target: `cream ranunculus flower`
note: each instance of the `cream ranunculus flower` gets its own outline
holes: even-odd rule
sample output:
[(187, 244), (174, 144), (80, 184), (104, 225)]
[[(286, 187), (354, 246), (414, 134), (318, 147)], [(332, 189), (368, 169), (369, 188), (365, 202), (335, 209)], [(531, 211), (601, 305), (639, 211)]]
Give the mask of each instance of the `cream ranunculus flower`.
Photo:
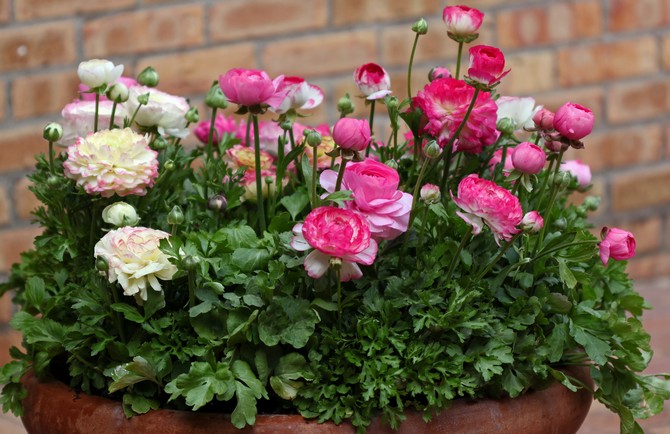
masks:
[[(143, 127), (156, 127), (161, 135), (169, 135), (181, 138), (185, 138), (189, 133), (185, 116), (190, 107), (186, 99), (182, 97), (176, 96), (145, 86), (134, 86), (129, 89), (129, 94), (127, 102), (125, 103), (127, 112), (132, 116), (136, 111), (139, 108), (135, 117), (135, 123)], [(149, 93), (148, 104), (140, 106), (138, 97)]]
[(124, 69), (124, 65), (114, 65), (111, 61), (103, 59), (94, 59), (82, 62), (81, 62), (78, 67), (77, 73), (81, 82), (90, 88), (97, 88), (103, 85), (110, 84), (116, 81), (122, 74)]
[(148, 138), (127, 128), (121, 129), (105, 130), (80, 138), (67, 149), (68, 159), (63, 163), (65, 176), (76, 180), (78, 185), (82, 186), (88, 194), (98, 194), (104, 197), (110, 197), (116, 194), (120, 196), (135, 195), (145, 195), (148, 187), (152, 186), (158, 174), (157, 152), (150, 149), (148, 145)]
[(109, 282), (118, 282), (123, 289), (125, 295), (135, 297), (139, 304), (148, 299), (147, 287), (160, 292), (162, 288), (158, 279), (165, 280), (171, 280), (177, 270), (176, 266), (169, 262), (167, 255), (160, 250), (160, 240), (169, 238), (169, 234), (163, 231), (140, 227), (124, 227), (109, 232), (95, 245), (94, 254), (96, 258), (104, 258), (109, 266), (107, 274)]
[(102, 212), (102, 218), (105, 223), (111, 224), (117, 227), (128, 226), (134, 226), (139, 223), (140, 219), (134, 207), (126, 202), (116, 202), (104, 208)]

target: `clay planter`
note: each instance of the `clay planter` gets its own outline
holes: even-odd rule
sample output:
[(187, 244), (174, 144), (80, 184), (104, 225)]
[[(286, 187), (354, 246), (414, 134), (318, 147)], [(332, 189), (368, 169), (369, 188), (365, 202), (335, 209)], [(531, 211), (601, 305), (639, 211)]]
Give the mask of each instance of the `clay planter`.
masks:
[[(355, 429), (350, 425), (319, 424), (295, 415), (258, 415), (255, 426), (237, 430), (230, 423), (226, 415), (166, 410), (152, 411), (146, 414), (128, 419), (124, 416), (120, 403), (100, 397), (83, 395), (72, 390), (64, 384), (56, 381), (41, 383), (30, 373), (23, 379), (29, 393), (23, 403), (25, 411), (23, 422), (29, 434), (235, 434), (251, 433), (258, 434), (332, 434), (355, 433)], [(467, 401), (458, 399), (448, 410), (443, 411), (428, 424), (424, 423), (420, 413), (410, 413), (397, 432), (401, 434), (435, 434), (439, 433), (498, 434), (575, 434), (587, 415), (592, 399), (591, 393), (582, 390), (574, 394), (558, 382), (544, 390), (529, 393), (515, 399)], [(593, 384), (586, 369), (570, 369), (571, 374), (587, 384)], [(394, 431), (376, 420), (369, 429), (368, 433), (388, 433)]]

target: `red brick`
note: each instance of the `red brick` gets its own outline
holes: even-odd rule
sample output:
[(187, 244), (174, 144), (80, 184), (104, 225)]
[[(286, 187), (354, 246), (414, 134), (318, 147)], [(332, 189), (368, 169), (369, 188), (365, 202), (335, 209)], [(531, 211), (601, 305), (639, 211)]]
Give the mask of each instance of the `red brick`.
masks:
[(11, 318), (14, 310), (12, 302), (12, 298), (14, 294), (10, 292), (6, 292), (3, 296), (0, 297), (0, 329), (3, 324), (7, 324)]
[(241, 40), (248, 38), (278, 34), (289, 34), (302, 31), (322, 28), (327, 25), (328, 13), (328, 6), (326, 0), (311, 0), (307, 3), (303, 0), (259, 0), (252, 2), (244, 0), (230, 0), (213, 5), (208, 13), (210, 38), (214, 41)]
[(254, 46), (250, 44), (239, 44), (235, 45), (229, 45), (161, 56), (156, 56), (143, 58), (137, 66), (139, 72), (147, 66), (152, 66), (158, 71), (160, 78), (159, 88), (168, 92), (181, 95), (202, 94), (206, 93), (213, 81), (218, 79), (219, 75), (234, 67), (251, 68), (256, 67), (254, 52)]
[(284, 74), (289, 75), (300, 75), (307, 78), (322, 75), (328, 75), (333, 73), (346, 72), (353, 74), (354, 69), (364, 63), (374, 61), (377, 53), (377, 40), (374, 30), (364, 30), (316, 35), (308, 39), (289, 39), (268, 43), (264, 48), (262, 54), (262, 65), (272, 75)]
[[(9, 355), (8, 351), (10, 347), (15, 346), (21, 348), (22, 338), (21, 334), (14, 330), (8, 329), (4, 329), (0, 334), (0, 365), (6, 364), (12, 360)], [(10, 431), (12, 433), (16, 431)], [(19, 433), (22, 431), (18, 431)]]
[(598, 83), (603, 81), (652, 74), (658, 70), (658, 44), (656, 38), (652, 36), (643, 36), (638, 38), (608, 43), (601, 43), (569, 47), (558, 50), (558, 61), (559, 81), (562, 86), (571, 86), (594, 83)]
[(563, 2), (555, 2), (546, 7), (541, 7), (518, 9), (498, 13), (495, 17), (499, 48), (515, 48), (529, 46), (544, 45), (552, 43), (576, 40), (597, 36), (602, 32), (600, 0), (589, 0), (569, 3)]
[(135, 5), (135, 0), (97, 0), (93, 1), (87, 0), (15, 0), (15, 13), (17, 20), (21, 21), (38, 19), (39, 18), (69, 16), (91, 13), (111, 11), (129, 7)]
[(661, 248), (662, 242), (662, 221), (660, 216), (653, 216), (649, 218), (621, 224), (615, 226), (630, 231), (635, 237), (637, 245), (636, 248), (636, 254), (641, 254), (653, 252), (657, 252)]
[[(476, 0), (471, 2), (471, 6), (479, 9), (487, 13), (486, 8), (489, 8), (501, 5), (502, 6), (507, 6), (525, 3), (526, 4), (541, 3), (544, 1), (542, 0)], [(458, 4), (464, 4), (468, 2), (461, 2)]]
[(5, 23), (9, 21), (11, 4), (10, 0), (0, 0), (0, 23)]
[(18, 217), (25, 220), (29, 220), (33, 218), (31, 213), (41, 205), (41, 203), (29, 189), (31, 182), (26, 178), (22, 178), (14, 187), (13, 191), (14, 207), (15, 212)]
[(166, 49), (183, 48), (202, 44), (204, 40), (204, 12), (203, 5), (194, 4), (166, 8), (143, 10), (112, 15), (89, 21), (84, 26), (84, 52), (87, 57), (103, 57), (122, 54), (142, 53)]
[(59, 22), (8, 28), (0, 31), (0, 72), (42, 67), (71, 63), (76, 60), (76, 35), (74, 21)]
[(663, 133), (661, 127), (657, 125), (648, 125), (644, 126), (635, 126), (627, 128), (607, 129), (602, 129), (584, 138), (585, 150), (570, 150), (566, 157), (573, 159), (579, 159), (588, 164), (594, 173), (613, 168), (650, 164), (655, 162), (663, 157)]
[(511, 72), (503, 78), (500, 88), (501, 94), (514, 95), (527, 95), (555, 88), (555, 60), (553, 52), (548, 50), (538, 51), (511, 55), (506, 57), (506, 68), (511, 68)]
[(615, 84), (611, 89), (607, 97), (607, 114), (608, 120), (612, 123), (622, 123), (631, 122), (663, 116), (670, 111), (670, 83), (667, 79), (658, 81), (649, 81)]
[(605, 94), (603, 88), (599, 86), (595, 86), (586, 88), (553, 90), (547, 93), (535, 94), (536, 99), (538, 104), (542, 105), (549, 110), (555, 111), (561, 106), (567, 102), (574, 102), (589, 108), (594, 112), (596, 126), (604, 121), (605, 111)]
[(670, 184), (670, 164), (665, 163), (661, 166), (652, 168), (646, 168), (631, 173), (621, 174), (614, 178), (612, 184), (612, 193), (613, 211), (619, 211), (638, 210), (645, 207), (661, 206), (670, 202), (670, 188), (664, 188)]
[(0, 185), (0, 226), (6, 225), (10, 220), (10, 214), (11, 206), (7, 192), (5, 188)]
[[(569, 201), (574, 204), (582, 204), (586, 197), (591, 196), (599, 197), (601, 200), (599, 208), (589, 214), (590, 217), (597, 220), (606, 215), (606, 213), (609, 208), (609, 203), (606, 191), (606, 186), (604, 178), (600, 176), (594, 176), (592, 180), (592, 187), (586, 192), (575, 192), (570, 196)], [(596, 229), (595, 234), (597, 235), (598, 231)]]
[(2, 81), (0, 81), (0, 121), (4, 120), (5, 114), (5, 108), (7, 101), (6, 96), (5, 83)]
[(663, 37), (662, 44), (662, 60), (664, 69), (669, 70), (670, 70), (670, 32)]
[(70, 72), (56, 73), (18, 77), (12, 83), (11, 92), (13, 105), (12, 106), (14, 118), (20, 119), (48, 114), (59, 113), (63, 107), (77, 97), (77, 87), (79, 80), (75, 71)]
[(34, 238), (42, 231), (38, 228), (34, 227), (28, 227), (16, 229), (0, 231), (0, 272), (7, 272), (13, 263), (19, 261), (20, 257), (20, 253), (32, 248)]
[(26, 127), (22, 127), (18, 129), (5, 129), (0, 137), (0, 155), (3, 155), (0, 159), (0, 172), (13, 170), (28, 169), (34, 167), (34, 155), (38, 153), (46, 153), (48, 149), (48, 144), (43, 140), (40, 126), (36, 125)]
[(666, 0), (611, 0), (610, 4), (609, 13), (610, 30), (616, 32), (631, 30), (642, 29), (647, 30), (656, 27), (666, 26), (670, 21), (670, 3)]
[(382, 3), (377, 0), (333, 0), (332, 5), (332, 11), (333, 23), (336, 25), (346, 25), (355, 23), (387, 21), (405, 18), (416, 20), (423, 15), (441, 14), (441, 2), (438, 0), (415, 0), (411, 1), (403, 0), (388, 0)]
[(629, 261), (628, 271), (630, 276), (635, 280), (645, 280), (655, 278), (662, 276), (670, 276), (670, 253), (661, 253), (653, 255), (649, 255), (633, 258)]

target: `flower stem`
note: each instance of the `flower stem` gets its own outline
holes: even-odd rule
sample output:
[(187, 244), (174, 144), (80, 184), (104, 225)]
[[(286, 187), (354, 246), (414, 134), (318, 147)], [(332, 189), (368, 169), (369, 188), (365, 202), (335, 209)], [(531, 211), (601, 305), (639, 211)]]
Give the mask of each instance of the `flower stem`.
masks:
[[(540, 248), (543, 242), (546, 231), (546, 229), (549, 225), (551, 217), (551, 210), (557, 195), (559, 186), (554, 181), (554, 185), (551, 192), (548, 204), (543, 214), (544, 216), (544, 224), (541, 230), (536, 244), (532, 256), (535, 256)], [(555, 180), (560, 170), (560, 166), (563, 155), (565, 150), (561, 149), (561, 150), (556, 161), (556, 166), (554, 169), (553, 178)], [(541, 196), (540, 199), (541, 202)]]
[(114, 100), (112, 107), (110, 120), (109, 129), (111, 130), (114, 126), (115, 114), (117, 106), (117, 102), (115, 101)]
[(317, 155), (317, 146), (313, 146), (312, 159), (313, 160), (312, 165), (311, 189), (312, 197), (312, 201), (311, 205), (313, 210), (317, 205), (318, 198), (317, 195), (317, 190), (316, 186), (317, 182), (318, 160)]
[[(428, 216), (429, 208), (428, 206), (425, 206), (423, 214), (417, 247), (417, 251), (420, 251), (422, 247), (427, 221)], [(417, 268), (419, 265), (419, 259), (417, 254)]]
[(416, 183), (414, 187), (413, 192), (412, 206), (410, 212), (410, 218), (408, 223), (408, 227), (407, 234), (409, 234), (409, 230), (412, 226), (413, 221), (415, 217), (415, 209), (419, 194), (419, 190), (424, 176), (430, 161), (429, 159), (425, 159), (421, 167)]
[(459, 260), (461, 252), (471, 237), (473, 231), (469, 230), (464, 235), (450, 263), (448, 270), (446, 274), (446, 280), (448, 283), (451, 279), (455, 267)]
[(341, 158), (341, 162), (335, 187), (335, 192), (339, 191), (341, 187), (343, 176), (348, 159), (343, 156), (342, 154)]
[(189, 308), (191, 308), (195, 306), (195, 271), (193, 270), (189, 270), (188, 273), (188, 278), (189, 300)]
[(509, 248), (513, 245), (516, 240), (523, 232), (518, 232), (520, 233), (515, 234), (511, 240), (507, 243), (505, 245), (494, 258), (483, 270), (482, 272), (478, 273), (474, 281), (478, 281), (482, 279), (493, 267), (499, 261)]
[(55, 170), (54, 169), (54, 164), (53, 160), (54, 160), (53, 146), (53, 142), (51, 141), (49, 141), (49, 164), (50, 172), (53, 174)]
[(263, 196), (263, 181), (261, 177), (260, 141), (258, 122), (258, 118), (257, 115), (253, 114), (252, 119), (254, 127), (254, 139), (255, 161), (256, 188), (257, 202), (257, 208), (259, 224), (259, 228), (261, 236), (265, 232), (266, 228), (264, 205)]
[(411, 52), (408, 66), (407, 89), (407, 94), (410, 99), (412, 95), (411, 88), (411, 80), (413, 63), (415, 52), (418, 42), (420, 34), (416, 33), (414, 41)]
[(278, 138), (277, 161), (277, 166), (276, 179), (275, 184), (277, 193), (276, 197), (281, 197), (283, 193), (284, 162), (285, 152), (284, 147), (287, 137), (287, 130), (284, 131), (283, 139)]
[(99, 111), (100, 95), (98, 91), (96, 91), (95, 94), (95, 106), (94, 127), (94, 133), (98, 131), (98, 119)]
[[(370, 106), (369, 124), (371, 135), (372, 136), (374, 136), (373, 130), (374, 116), (375, 110), (376, 100), (372, 100)], [(369, 156), (373, 141), (374, 140), (370, 140), (367, 146), (365, 156)]]
[[(120, 313), (116, 311), (113, 311), (110, 307), (110, 311), (112, 311), (112, 315), (113, 320), (121, 338), (122, 342), (127, 342), (126, 340), (125, 331), (123, 327), (123, 324), (121, 320)], [(110, 291), (112, 295), (113, 301), (115, 304), (119, 303), (118, 294), (117, 296), (116, 288), (112, 287)], [(100, 289), (105, 295), (107, 292), (107, 287), (102, 278), (100, 280)]]
[(337, 287), (338, 309), (338, 322), (341, 329), (342, 323), (342, 301), (341, 278), (341, 267), (337, 267), (336, 271)]
[(212, 107), (212, 114), (209, 128), (208, 139), (206, 150), (208, 160), (211, 160), (213, 153), (213, 139), (215, 128), (215, 124), (217, 111), (217, 107)]
[(459, 79), (462, 55), (463, 47), (464, 43), (461, 41), (458, 46), (457, 60), (455, 76), (456, 79)]

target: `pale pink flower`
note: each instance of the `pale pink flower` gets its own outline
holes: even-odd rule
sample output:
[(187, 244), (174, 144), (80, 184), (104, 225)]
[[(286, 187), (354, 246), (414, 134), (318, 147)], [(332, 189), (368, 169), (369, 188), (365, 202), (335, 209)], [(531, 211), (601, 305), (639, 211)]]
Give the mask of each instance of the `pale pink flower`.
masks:
[[(181, 138), (185, 138), (189, 133), (185, 116), (190, 108), (188, 102), (185, 98), (169, 94), (147, 86), (134, 86), (129, 89), (129, 98), (125, 105), (128, 112), (132, 115), (137, 110), (134, 122), (141, 127), (156, 127), (158, 131), (161, 135), (168, 135)], [(138, 97), (149, 93), (148, 104), (140, 106)]]
[(567, 102), (556, 111), (554, 119), (554, 127), (562, 136), (571, 140), (580, 140), (592, 132), (594, 124), (594, 116), (591, 110), (578, 104)]
[[(393, 239), (407, 231), (413, 198), (411, 194), (398, 190), (399, 178), (398, 172), (384, 164), (368, 158), (361, 162), (348, 164), (345, 169), (342, 182), (342, 189), (352, 191), (353, 201), (346, 201), (346, 207), (359, 212), (367, 218), (372, 236), (376, 239)], [(337, 177), (337, 173), (332, 170), (325, 170), (320, 177), (320, 183), (323, 188), (330, 193), (334, 192)]]
[(592, 176), (590, 168), (588, 165), (583, 163), (579, 160), (568, 160), (561, 163), (560, 170), (569, 173), (576, 178), (580, 187), (585, 188), (591, 184)]
[(544, 221), (539, 212), (535, 211), (530, 211), (524, 215), (520, 224), (520, 227), (524, 230), (531, 232), (539, 232), (544, 225)]
[(524, 97), (502, 96), (495, 101), (498, 107), (497, 118), (498, 122), (505, 118), (510, 121), (514, 131), (534, 128), (533, 116), (542, 109), (542, 106), (535, 106), (535, 100), (531, 97)]
[(497, 243), (500, 244), (500, 240), (510, 241), (514, 235), (520, 231), (516, 226), (522, 221), (523, 213), (519, 199), (508, 191), (491, 181), (479, 178), (476, 174), (471, 174), (460, 181), (458, 188), (458, 197), (451, 196), (455, 203), (462, 211), (456, 212), (462, 219), (472, 226), (474, 235), (479, 235), (485, 223), (489, 226)]
[(371, 132), (368, 121), (359, 119), (345, 117), (338, 120), (334, 126), (332, 136), (336, 144), (341, 148), (346, 150), (359, 151), (365, 150), (371, 139)]
[(158, 292), (163, 291), (159, 280), (171, 280), (177, 271), (177, 267), (169, 262), (167, 255), (160, 250), (160, 240), (169, 238), (169, 234), (165, 232), (148, 228), (127, 226), (119, 229), (109, 231), (94, 247), (94, 257), (99, 258), (104, 258), (109, 266), (107, 276), (110, 283), (119, 282), (125, 296), (133, 296), (140, 304), (148, 298), (147, 291), (149, 287)]
[(482, 23), (484, 15), (480, 10), (469, 7), (458, 5), (445, 7), (443, 11), (443, 20), (446, 26), (449, 35), (458, 36), (468, 36), (475, 35), (478, 31)]
[(510, 69), (504, 71), (505, 63), (505, 59), (501, 50), (495, 47), (483, 45), (478, 45), (470, 48), (470, 62), (468, 72), (468, 77), (475, 82), (480, 83), (486, 86), (492, 86), (499, 82), (506, 75), (510, 72)]
[(347, 209), (325, 206), (312, 210), (307, 216), (304, 223), (295, 225), (293, 229), (293, 238), (290, 245), (297, 251), (304, 251), (314, 248), (305, 258), (304, 265), (308, 275), (313, 278), (319, 278), (325, 274), (331, 264), (331, 259), (335, 258), (341, 260), (341, 282), (362, 277), (362, 272), (357, 264), (369, 265), (373, 264), (377, 251), (377, 243), (372, 239), (366, 219), (356, 212)]
[(291, 109), (309, 110), (318, 106), (323, 102), (324, 96), (322, 89), (315, 85), (306, 82), (303, 78), (290, 76), (291, 77), (284, 77), (278, 86), (276, 91), (276, 95), (271, 99), (271, 110), (276, 113), (285, 113)]
[(391, 85), (390, 76), (384, 68), (375, 63), (366, 63), (355, 70), (353, 75), (355, 83), (361, 92), (366, 96), (368, 100), (374, 100), (383, 98), (391, 93)]
[(270, 100), (276, 93), (278, 87), (283, 79), (283, 76), (278, 77), (273, 81), (264, 70), (234, 68), (219, 77), (219, 85), (229, 101), (236, 104), (244, 106), (253, 106), (263, 104), (271, 105)]
[[(238, 132), (238, 126), (235, 120), (232, 116), (228, 116), (218, 113), (215, 118), (213, 138), (213, 143), (218, 144), (223, 136), (224, 133), (230, 134), (236, 136)], [(211, 124), (211, 120), (202, 120), (197, 125), (193, 132), (200, 142), (204, 144), (208, 143), (210, 128)]]
[(441, 193), (439, 187), (436, 185), (427, 183), (422, 186), (420, 190), (420, 199), (427, 204), (431, 204), (439, 202), (441, 198)]
[(148, 187), (152, 187), (158, 174), (157, 152), (150, 149), (147, 137), (136, 133), (127, 127), (126, 129), (103, 130), (79, 139), (67, 149), (68, 159), (63, 163), (65, 176), (77, 181), (77, 185), (82, 186), (88, 194), (110, 197), (116, 194), (120, 196), (135, 195), (145, 195)]
[(515, 169), (523, 173), (530, 174), (536, 174), (541, 172), (546, 162), (546, 154), (540, 147), (530, 142), (522, 142), (515, 147), (511, 159)]
[[(93, 132), (95, 116), (96, 112), (95, 101), (83, 101), (77, 100), (65, 106), (61, 111), (63, 132), (62, 136), (58, 143), (59, 146), (67, 147), (73, 144), (79, 137), (83, 137)], [(98, 108), (98, 122), (99, 128), (108, 128), (110, 123), (113, 105), (112, 101), (100, 101)], [(117, 105), (114, 117), (114, 124), (122, 126), (127, 113), (123, 105)]]
[[(233, 147), (227, 150), (224, 158), (231, 169), (238, 169), (244, 167), (252, 171), (256, 168), (255, 161), (255, 153), (254, 148), (242, 145), (234, 145)], [(260, 155), (261, 170), (268, 170), (272, 168), (274, 159), (269, 153), (261, 150)]]
[(604, 227), (601, 233), (602, 240), (598, 245), (601, 260), (606, 267), (610, 257), (616, 260), (626, 260), (635, 256), (636, 242), (632, 233), (621, 229)]
[[(512, 157), (514, 153), (514, 148), (508, 147), (505, 152), (505, 159), (502, 170), (505, 176), (509, 176), (509, 172), (511, 172), (514, 168), (512, 161)], [(503, 156), (503, 149), (497, 149), (489, 161), (489, 166), (492, 174), (495, 170), (496, 166), (497, 165), (502, 162)]]
[[(427, 119), (425, 130), (438, 139), (438, 143), (443, 147), (456, 131), (463, 120), (474, 95), (474, 89), (463, 81), (450, 78), (441, 78), (433, 81), (425, 86), (423, 90), (419, 91), (413, 102), (420, 108)], [(480, 92), (473, 108), (455, 144), (455, 150), (473, 153), (480, 153), (483, 147), (492, 144), (497, 140), (499, 133), (496, 128), (497, 114), (497, 106), (488, 92)]]
[(111, 61), (103, 59), (91, 59), (93, 60), (84, 61), (79, 64), (77, 71), (81, 83), (91, 88), (96, 88), (113, 83), (122, 75), (124, 69), (124, 65), (114, 65)]

